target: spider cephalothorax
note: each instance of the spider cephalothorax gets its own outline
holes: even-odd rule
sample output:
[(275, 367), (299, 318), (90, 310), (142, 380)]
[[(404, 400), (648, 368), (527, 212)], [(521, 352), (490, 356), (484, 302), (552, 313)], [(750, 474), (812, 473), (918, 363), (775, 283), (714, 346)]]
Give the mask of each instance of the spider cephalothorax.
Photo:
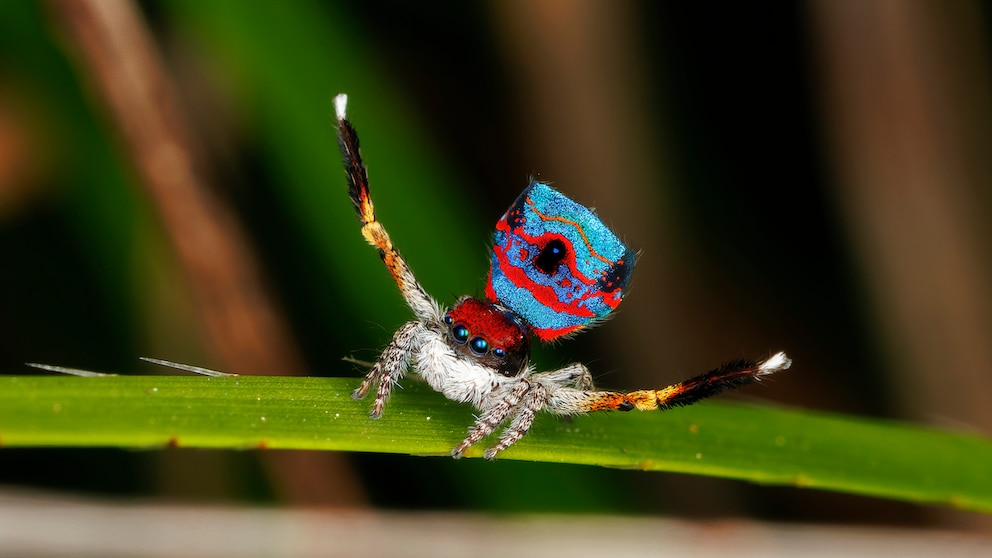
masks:
[(450, 343), (453, 348), (470, 358), (474, 358), (484, 365), (495, 369), (501, 374), (509, 377), (516, 376), (524, 372), (528, 363), (530, 351), (530, 338), (527, 328), (518, 315), (503, 306), (466, 296), (461, 298), (456, 304), (442, 319), (448, 330)]
[(606, 410), (620, 411), (662, 409), (690, 404), (728, 389), (744, 386), (790, 366), (791, 361), (781, 352), (763, 361), (737, 361), (664, 389), (617, 392), (594, 390), (590, 371), (579, 362), (553, 371), (536, 372), (529, 363), (531, 336), (547, 341), (570, 336), (606, 317), (622, 302), (636, 257), (593, 212), (544, 183), (532, 181), (497, 224), (485, 300), (463, 296), (449, 312), (424, 291), (376, 218), (369, 191), (367, 172), (360, 155), (358, 137), (345, 115), (346, 96), (340, 94), (335, 100), (339, 129), (338, 136), (352, 199), (361, 221), (363, 237), (376, 248), (416, 318), (400, 327), (353, 395), (362, 399), (375, 385), (377, 393), (369, 416), (379, 418), (394, 384), (409, 371), (418, 373), (432, 388), (454, 401), (471, 403), (481, 412), (466, 438), (451, 451), (456, 458), (508, 421), (497, 442), (483, 452), (488, 460), (524, 437), (538, 411), (567, 415)]

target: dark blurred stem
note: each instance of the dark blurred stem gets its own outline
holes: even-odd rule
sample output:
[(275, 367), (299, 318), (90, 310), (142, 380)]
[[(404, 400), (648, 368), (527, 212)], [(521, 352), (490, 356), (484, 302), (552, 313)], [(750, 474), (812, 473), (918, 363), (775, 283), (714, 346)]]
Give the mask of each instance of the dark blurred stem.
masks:
[[(81, 76), (105, 103), (106, 115), (121, 136), (123, 148), (129, 156), (173, 246), (190, 283), (209, 345), (228, 372), (273, 374), (303, 371), (302, 359), (289, 334), (284, 319), (266, 291), (257, 262), (232, 211), (214, 195), (203, 179), (203, 168), (191, 146), (189, 125), (140, 12), (127, 0), (52, 0), (48, 5), (66, 35), (67, 46)], [(296, 503), (354, 505), (364, 501), (346, 463), (335, 454), (285, 452), (265, 455), (283, 496)]]
[[(979, 3), (969, 1), (936, 3), (817, 0), (809, 5), (822, 73), (820, 93), (831, 154), (836, 168), (837, 197), (853, 252), (860, 261), (879, 348), (898, 375), (891, 377), (891, 388), (906, 415), (925, 421), (952, 416), (977, 431), (992, 432), (992, 412), (987, 395), (992, 392), (992, 295), (992, 246), (987, 215), (992, 168), (989, 162), (992, 84), (987, 55), (988, 33)], [(992, 521), (972, 513), (964, 517), (934, 510), (960, 527), (962, 521), (988, 529)]]

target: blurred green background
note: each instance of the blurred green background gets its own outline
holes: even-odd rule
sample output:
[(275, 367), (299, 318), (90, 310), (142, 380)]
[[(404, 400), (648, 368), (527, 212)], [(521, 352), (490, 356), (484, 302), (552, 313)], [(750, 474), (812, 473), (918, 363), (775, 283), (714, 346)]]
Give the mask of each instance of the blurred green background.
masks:
[[(343, 355), (371, 360), (409, 314), (374, 250), (363, 243), (346, 190), (334, 136), (331, 100), (338, 91), (350, 94), (349, 116), (359, 131), (379, 216), (429, 292), (448, 304), (461, 294), (482, 294), (491, 227), (531, 176), (551, 181), (569, 196), (591, 207), (641, 254), (627, 301), (613, 320), (575, 340), (536, 351), (543, 368), (579, 360), (590, 365), (600, 385), (618, 389), (659, 387), (731, 359), (786, 349), (796, 363), (786, 375), (735, 397), (992, 432), (992, 413), (984, 400), (992, 390), (992, 245), (990, 231), (990, 13), (983, 3), (816, 2), (767, 4), (618, 2), (352, 3), (297, 0), (282, 3), (215, 1), (142, 2), (138, 6), (184, 118), (206, 192), (232, 213), (280, 332), (278, 369), (238, 369), (237, 353), (210, 324), (197, 273), (175, 250), (175, 230), (162, 225), (162, 197), (151, 196), (65, 21), (60, 3), (2, 2), (0, 12), (0, 372), (27, 375), (26, 361), (124, 373), (158, 373), (136, 359), (151, 356), (236, 372), (360, 376)], [(379, 455), (313, 455), (274, 452), (2, 450), (0, 484), (49, 490), (213, 502), (254, 502), (404, 509), (645, 513), (822, 521), (840, 520), (919, 525), (965, 521), (952, 512), (864, 498), (703, 478), (551, 465)]]

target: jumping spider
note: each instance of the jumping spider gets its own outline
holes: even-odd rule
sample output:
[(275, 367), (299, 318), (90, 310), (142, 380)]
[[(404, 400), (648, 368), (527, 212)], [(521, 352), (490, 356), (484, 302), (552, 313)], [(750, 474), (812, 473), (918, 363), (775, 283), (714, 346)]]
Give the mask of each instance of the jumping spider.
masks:
[(589, 370), (579, 362), (548, 372), (536, 372), (529, 362), (531, 336), (546, 341), (573, 334), (608, 315), (621, 301), (636, 257), (588, 208), (577, 204), (544, 183), (532, 181), (497, 224), (492, 260), (485, 300), (464, 296), (448, 311), (425, 292), (375, 216), (366, 169), (360, 156), (358, 136), (346, 116), (346, 95), (335, 97), (339, 144), (347, 176), (350, 196), (358, 213), (364, 238), (376, 248), (416, 319), (401, 326), (353, 394), (357, 400), (376, 387), (370, 417), (379, 418), (394, 385), (409, 371), (417, 373), (434, 389), (453, 401), (470, 403), (481, 412), (465, 439), (450, 452), (455, 459), (509, 420), (496, 443), (483, 452), (489, 460), (525, 436), (539, 410), (564, 416), (606, 410), (622, 411), (664, 409), (691, 404), (722, 391), (747, 385), (790, 366), (791, 362), (782, 351), (763, 361), (738, 361), (660, 390), (640, 390), (627, 393), (595, 390)]

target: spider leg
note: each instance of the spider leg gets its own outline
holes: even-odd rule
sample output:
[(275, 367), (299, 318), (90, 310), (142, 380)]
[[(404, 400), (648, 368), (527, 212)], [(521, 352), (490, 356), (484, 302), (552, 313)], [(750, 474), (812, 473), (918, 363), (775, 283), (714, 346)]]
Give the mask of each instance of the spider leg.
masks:
[(626, 411), (635, 410), (666, 410), (674, 407), (690, 405), (698, 401), (718, 394), (727, 389), (734, 389), (759, 381), (764, 377), (789, 368), (791, 361), (784, 353), (780, 352), (763, 361), (735, 361), (690, 379), (659, 390), (641, 390), (627, 393), (604, 391), (585, 391), (562, 388), (551, 394), (547, 407), (548, 411), (557, 414), (570, 414), (609, 410)]
[(414, 321), (405, 324), (395, 333), (392, 339), (367, 374), (358, 388), (353, 392), (352, 397), (356, 399), (364, 398), (374, 384), (378, 383), (376, 396), (369, 414), (370, 418), (379, 418), (388, 399), (393, 386), (402, 378), (409, 365), (412, 351), (415, 349), (419, 331), (425, 326), (420, 322)]
[(361, 158), (359, 140), (356, 130), (347, 119), (345, 111), (348, 96), (341, 94), (334, 99), (338, 124), (338, 141), (343, 160), (349, 187), (349, 194), (355, 207), (362, 226), (362, 233), (367, 242), (379, 249), (380, 256), (397, 285), (406, 302), (420, 320), (439, 322), (441, 312), (437, 304), (425, 291), (419, 283), (408, 265), (393, 244), (384, 227), (377, 220), (370, 194), (367, 170)]
[(586, 366), (580, 363), (572, 363), (560, 369), (538, 373), (531, 376), (531, 379), (541, 383), (574, 388), (581, 390), (590, 390), (594, 389), (592, 375)]
[(522, 380), (513, 387), (505, 397), (477, 418), (476, 422), (466, 438), (452, 450), (452, 457), (458, 459), (463, 455), (464, 451), (490, 434), (517, 409), (522, 399), (532, 386), (527, 380)]
[(491, 461), (501, 452), (517, 442), (528, 432), (532, 425), (536, 415), (544, 406), (548, 400), (548, 392), (541, 384), (534, 384), (532, 389), (525, 396), (520, 410), (513, 419), (510, 425), (503, 433), (496, 444), (486, 449), (484, 453), (484, 458)]

